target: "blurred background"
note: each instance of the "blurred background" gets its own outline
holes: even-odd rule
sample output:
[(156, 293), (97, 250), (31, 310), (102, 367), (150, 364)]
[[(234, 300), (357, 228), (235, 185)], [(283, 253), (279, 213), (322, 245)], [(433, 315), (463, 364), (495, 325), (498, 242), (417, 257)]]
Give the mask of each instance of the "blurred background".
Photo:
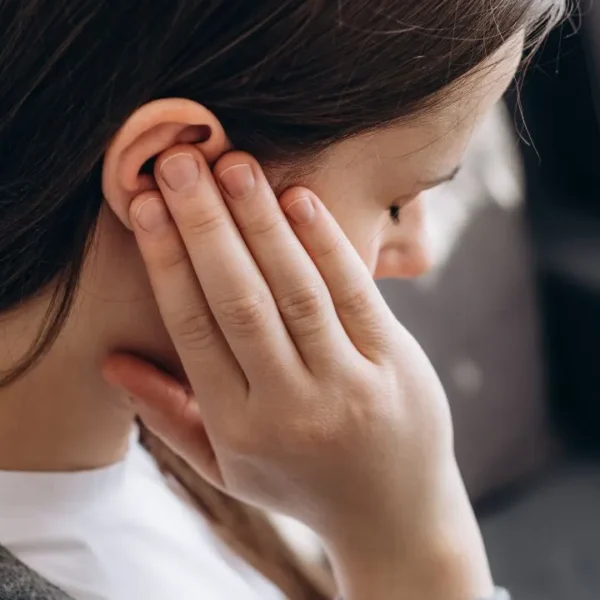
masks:
[(590, 600), (600, 598), (600, 353), (597, 346), (600, 336), (600, 124), (600, 5), (585, 4), (582, 18), (561, 27), (550, 38), (523, 79), (518, 94), (516, 89), (474, 140), (460, 178), (430, 198), (430, 229), (438, 268), (422, 281), (401, 284), (384, 282), (381, 286), (396, 314), (422, 344), (438, 370), (450, 398), (456, 426), (456, 446), (461, 467), (479, 515), (497, 582), (510, 588), (517, 600)]

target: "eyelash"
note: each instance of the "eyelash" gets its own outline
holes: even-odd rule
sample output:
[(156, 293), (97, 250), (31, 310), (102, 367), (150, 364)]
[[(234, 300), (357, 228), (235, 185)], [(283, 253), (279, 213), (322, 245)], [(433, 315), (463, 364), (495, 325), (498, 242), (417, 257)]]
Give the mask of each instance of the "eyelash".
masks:
[(400, 223), (401, 211), (401, 207), (397, 205), (392, 205), (389, 209), (390, 217), (392, 221), (393, 224), (396, 225)]
[[(389, 207), (389, 213), (391, 220), (394, 225), (398, 225), (401, 220), (401, 206), (394, 204)], [(455, 180), (460, 171), (460, 167), (452, 176), (452, 177), (448, 179), (448, 182)], [(439, 187), (447, 182), (445, 182), (436, 187)]]

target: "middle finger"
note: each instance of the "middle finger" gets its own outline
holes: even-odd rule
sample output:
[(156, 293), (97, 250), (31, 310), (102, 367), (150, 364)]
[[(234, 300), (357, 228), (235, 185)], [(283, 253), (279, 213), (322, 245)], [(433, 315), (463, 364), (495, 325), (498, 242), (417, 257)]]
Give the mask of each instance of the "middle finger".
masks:
[[(347, 360), (353, 348), (338, 318), (330, 292), (317, 267), (290, 225), (281, 208), (280, 204), (257, 161), (245, 152), (231, 152), (218, 161), (214, 169), (215, 176), (223, 190), (223, 196), (235, 222), (258, 266), (269, 286), (284, 322), (306, 365), (315, 374), (330, 372), (332, 359)], [(296, 188), (295, 195), (302, 194), (302, 188)]]

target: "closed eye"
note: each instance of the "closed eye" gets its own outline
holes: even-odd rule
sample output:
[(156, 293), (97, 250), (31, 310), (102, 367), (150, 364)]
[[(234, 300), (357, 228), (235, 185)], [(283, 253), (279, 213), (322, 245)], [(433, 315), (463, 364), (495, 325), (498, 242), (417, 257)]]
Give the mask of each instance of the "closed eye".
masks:
[(400, 204), (407, 202), (414, 198), (423, 192), (433, 189), (447, 183), (454, 181), (460, 172), (462, 167), (460, 165), (450, 173), (444, 176), (434, 180), (419, 182), (411, 193), (404, 196), (400, 196), (395, 200), (402, 201)]
[[(423, 182), (421, 192), (412, 194), (406, 197), (406, 200), (410, 200), (416, 197), (420, 193), (428, 189), (432, 189), (454, 180), (461, 170), (460, 166), (449, 174), (436, 180), (428, 182)], [(401, 219), (401, 213), (402, 205), (394, 203), (388, 208), (392, 223), (395, 225), (399, 224)], [(401, 198), (397, 198), (399, 201)]]

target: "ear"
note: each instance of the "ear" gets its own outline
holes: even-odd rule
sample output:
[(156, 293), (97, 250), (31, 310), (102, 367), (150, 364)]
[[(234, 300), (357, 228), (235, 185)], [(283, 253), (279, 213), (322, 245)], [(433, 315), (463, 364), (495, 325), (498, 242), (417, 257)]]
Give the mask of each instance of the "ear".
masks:
[(215, 115), (203, 106), (191, 100), (176, 98), (153, 101), (137, 109), (122, 127), (111, 143), (105, 155), (103, 168), (102, 183), (104, 197), (113, 211), (126, 227), (130, 228), (128, 214), (131, 201), (142, 192), (157, 188), (153, 173), (153, 163), (157, 156), (174, 145), (182, 143), (195, 144), (201, 151), (210, 165), (231, 148), (223, 129)]

